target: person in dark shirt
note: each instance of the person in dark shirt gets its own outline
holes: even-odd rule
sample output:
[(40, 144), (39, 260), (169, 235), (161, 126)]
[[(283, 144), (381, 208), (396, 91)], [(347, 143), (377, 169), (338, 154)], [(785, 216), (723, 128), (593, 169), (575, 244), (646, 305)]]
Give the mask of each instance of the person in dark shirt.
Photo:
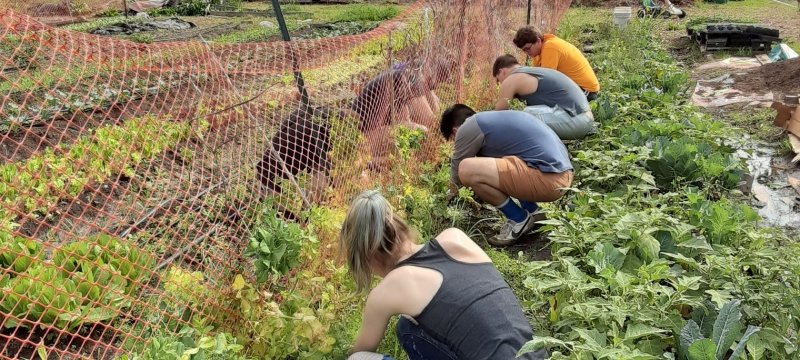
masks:
[(372, 159), (371, 163), (374, 168), (383, 168), (394, 143), (391, 137), (391, 127), (395, 125), (407, 126), (413, 129), (420, 129), (426, 132), (435, 122), (440, 109), (439, 100), (434, 92), (435, 88), (449, 77), (454, 62), (442, 59), (429, 61), (415, 61), (396, 64), (389, 70), (383, 72), (365, 84), (351, 106), (352, 111), (360, 117), (359, 130), (363, 132), (368, 142)]
[[(531, 230), (543, 215), (538, 212), (537, 202), (552, 202), (560, 198), (571, 184), (573, 177), (572, 167), (567, 149), (553, 130), (530, 114), (519, 111), (490, 111), (477, 113), (466, 105), (456, 104), (443, 112), (440, 129), (445, 139), (455, 141), (454, 152), (451, 162), (451, 192), (455, 192), (454, 187), (464, 185), (471, 188), (479, 198), (494, 206), (506, 216), (507, 220), (500, 233), (488, 240), (490, 244), (500, 246), (509, 245)], [(514, 198), (520, 200), (520, 206), (515, 203)]]
[[(386, 199), (378, 191), (370, 190), (362, 193), (353, 201), (341, 229), (340, 242), (351, 274), (355, 280), (359, 290), (365, 290), (371, 285), (374, 274), (382, 278), (367, 296), (361, 327), (351, 351), (350, 360), (384, 360), (390, 357), (375, 353), (391, 318), (398, 314), (397, 335), (399, 342), (410, 359), (476, 360), (515, 359), (520, 348), (533, 337), (532, 329), (513, 292), (484, 251), (461, 230), (453, 228), (445, 230), (425, 244), (418, 244), (415, 233), (404, 220), (395, 214)], [(548, 358), (545, 350), (522, 354), (518, 359), (534, 360)]]
[(331, 149), (330, 132), (327, 122), (330, 117), (342, 115), (325, 107), (305, 106), (301, 105), (298, 109), (292, 112), (282, 123), (279, 129), (273, 136), (270, 143), (272, 147), (267, 146), (261, 160), (256, 166), (256, 174), (262, 185), (271, 196), (281, 193), (281, 179), (288, 179), (305, 171), (311, 175), (312, 180), (309, 189), (303, 190), (311, 202), (319, 199), (328, 183), (328, 173), (332, 165), (327, 154)]

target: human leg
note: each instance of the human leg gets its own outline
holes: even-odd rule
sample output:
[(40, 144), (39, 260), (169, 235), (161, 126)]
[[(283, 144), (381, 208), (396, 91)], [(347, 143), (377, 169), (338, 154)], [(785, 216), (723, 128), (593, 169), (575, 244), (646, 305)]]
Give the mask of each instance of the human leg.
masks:
[[(464, 159), (459, 166), (459, 179), (466, 186), (470, 187), (479, 198), (494, 206), (504, 214), (508, 220), (499, 233), (494, 237), (489, 239), (489, 243), (499, 246), (507, 245), (515, 241), (521, 236), (532, 228), (534, 222), (529, 212), (517, 205), (509, 195), (501, 190), (501, 185), (504, 181), (499, 171), (501, 159), (481, 157)], [(509, 172), (505, 171), (506, 177)]]
[(458, 359), (456, 355), (447, 345), (442, 343), (427, 333), (419, 326), (402, 316), (401, 316), (398, 322), (396, 332), (399, 342), (411, 360), (434, 360), (436, 359), (450, 360)]
[(459, 180), (466, 186), (471, 188), (479, 198), (494, 206), (498, 206), (508, 199), (508, 195), (499, 190), (500, 182), (496, 160), (495, 158), (483, 157), (475, 157), (464, 159), (459, 165), (458, 170)]
[(576, 116), (572, 116), (562, 109), (558, 107), (555, 108), (541, 105), (525, 107), (524, 112), (530, 114), (544, 122), (549, 127), (563, 140), (570, 140), (581, 139), (596, 132), (596, 129), (592, 118), (583, 114)]
[(514, 156), (508, 156), (501, 159), (496, 159), (497, 165), (496, 164), (499, 181), (497, 190), (525, 202), (551, 202), (557, 200), (565, 193), (564, 189), (571, 186), (573, 175), (572, 171), (568, 171), (560, 173), (545, 173), (535, 168), (529, 166), (525, 161), (518, 157)]
[(389, 135), (391, 127), (387, 126), (381, 126), (367, 130), (364, 134), (370, 150), (370, 154), (372, 158), (370, 163), (370, 167), (377, 170), (385, 167), (388, 160), (389, 153), (393, 144)]

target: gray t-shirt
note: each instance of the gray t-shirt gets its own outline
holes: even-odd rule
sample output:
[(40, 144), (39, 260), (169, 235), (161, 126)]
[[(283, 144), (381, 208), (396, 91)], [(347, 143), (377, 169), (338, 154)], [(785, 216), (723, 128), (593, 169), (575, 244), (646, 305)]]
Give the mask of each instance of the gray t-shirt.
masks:
[(512, 73), (518, 73), (527, 74), (535, 77), (539, 80), (537, 91), (531, 94), (517, 95), (515, 97), (526, 102), (527, 106), (544, 105), (551, 107), (559, 106), (572, 116), (582, 114), (587, 112), (591, 109), (585, 94), (574, 81), (559, 71), (547, 68), (537, 67), (518, 67)]
[(529, 166), (546, 173), (561, 173), (573, 169), (566, 148), (554, 131), (543, 122), (531, 115), (520, 111), (504, 110), (506, 111), (489, 111), (478, 113), (466, 120), (458, 129), (455, 141), (455, 148), (451, 165), (451, 180), (456, 184), (461, 184), (458, 178), (458, 167), (463, 159), (477, 156), (499, 158), (506, 156), (517, 156), (526, 162)]

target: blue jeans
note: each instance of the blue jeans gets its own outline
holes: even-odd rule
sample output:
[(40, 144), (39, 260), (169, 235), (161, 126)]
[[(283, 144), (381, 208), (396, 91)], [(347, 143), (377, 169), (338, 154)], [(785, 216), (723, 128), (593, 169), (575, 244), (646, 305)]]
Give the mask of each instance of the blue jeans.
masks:
[(416, 325), (406, 318), (401, 316), (397, 324), (396, 332), (399, 342), (402, 346), (407, 354), (410, 360), (436, 360), (440, 359), (447, 360), (456, 360), (457, 356), (448, 346), (438, 341), (428, 334), (420, 327)]
[(597, 129), (594, 123), (593, 116), (590, 112), (572, 116), (564, 110), (558, 106), (552, 107), (544, 105), (527, 106), (523, 111), (541, 120), (557, 134), (561, 140), (570, 140), (581, 139), (585, 137), (596, 133)]

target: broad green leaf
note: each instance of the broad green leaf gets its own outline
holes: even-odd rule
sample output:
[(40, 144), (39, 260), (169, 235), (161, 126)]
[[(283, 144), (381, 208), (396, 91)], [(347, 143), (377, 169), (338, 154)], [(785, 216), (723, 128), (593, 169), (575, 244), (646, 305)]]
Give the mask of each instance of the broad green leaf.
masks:
[(243, 289), (245, 285), (245, 282), (242, 275), (238, 273), (235, 277), (232, 287), (232, 289), (237, 291)]
[(622, 266), (626, 256), (618, 250), (611, 243), (605, 242), (607, 243), (595, 245), (594, 250), (590, 252), (588, 256), (591, 264), (595, 267), (596, 273), (600, 273), (603, 269), (611, 268), (618, 271)]
[(691, 315), (691, 319), (700, 327), (702, 336), (710, 338), (713, 328), (713, 324), (716, 319), (716, 310), (711, 303), (708, 303), (707, 306), (698, 306), (693, 309)]
[(202, 338), (198, 340), (197, 347), (198, 347), (205, 350), (212, 349), (215, 345), (215, 339), (212, 337), (202, 337)]
[(652, 355), (657, 356), (661, 354), (670, 346), (665, 340), (661, 339), (649, 339), (636, 342), (636, 348), (645, 353)]
[(696, 270), (700, 268), (700, 264), (694, 259), (677, 253), (668, 253), (662, 252), (661, 255), (667, 258), (674, 260), (675, 262), (685, 266), (688, 269), (692, 269)]
[(694, 320), (689, 320), (683, 329), (681, 330), (680, 337), (681, 352), (685, 355), (687, 355), (689, 347), (695, 342), (704, 339), (699, 326)]
[(739, 309), (740, 300), (735, 300), (727, 303), (722, 307), (717, 316), (714, 326), (711, 339), (715, 344), (717, 348), (716, 358), (721, 358), (724, 353), (728, 350), (739, 335), (741, 328), (740, 320), (741, 318), (741, 313)]
[(732, 354), (729, 359), (737, 359), (738, 356), (744, 352), (747, 343), (749, 338), (761, 329), (758, 327), (752, 326), (748, 326), (744, 334), (739, 341)]
[(661, 329), (644, 324), (636, 323), (627, 327), (625, 334), (625, 341), (634, 340), (642, 337), (646, 337), (651, 335), (662, 334), (668, 331)]
[(702, 277), (698, 276), (680, 276), (674, 283), (674, 285), (678, 291), (698, 290), (703, 281)]
[(112, 319), (116, 316), (116, 312), (114, 310), (103, 307), (104, 308), (91, 308), (86, 315), (84, 321), (90, 323), (94, 322), (98, 322), (110, 319)]
[(717, 348), (713, 341), (706, 339), (702, 339), (695, 342), (689, 347), (688, 352), (688, 360), (717, 360), (716, 353)]
[(754, 335), (747, 341), (746, 346), (747, 353), (751, 356), (747, 359), (758, 360), (763, 358), (765, 353), (767, 349), (766, 343), (762, 337), (758, 335)]
[(586, 344), (586, 348), (592, 351), (597, 351), (602, 348), (606, 346), (607, 342), (606, 336), (595, 329), (588, 330), (581, 328), (576, 328), (572, 330), (577, 332), (580, 337), (584, 340)]
[(637, 242), (637, 246), (643, 256), (645, 261), (648, 262), (653, 260), (657, 258), (660, 250), (660, 243), (652, 236), (648, 234), (642, 234), (639, 238)]
[(551, 337), (543, 336), (534, 336), (534, 338), (524, 344), (518, 352), (517, 356), (530, 352), (536, 351), (543, 348), (548, 349), (558, 348), (562, 348), (570, 350), (574, 347), (574, 342), (568, 341), (563, 341), (559, 339)]
[(704, 292), (711, 296), (711, 301), (718, 307), (722, 307), (732, 299), (733, 295), (727, 290), (721, 290), (723, 289), (717, 290), (711, 289)]
[(44, 345), (44, 340), (42, 340), (37, 346), (36, 350), (40, 360), (46, 360), (48, 359), (47, 354), (47, 350), (45, 346)]
[(543, 269), (549, 267), (549, 266), (554, 263), (547, 261), (533, 261), (526, 263), (526, 270), (525, 275), (530, 275), (534, 274)]
[(698, 237), (693, 238), (693, 239), (683, 242), (677, 244), (678, 247), (701, 250), (713, 251), (713, 249), (704, 238)]

